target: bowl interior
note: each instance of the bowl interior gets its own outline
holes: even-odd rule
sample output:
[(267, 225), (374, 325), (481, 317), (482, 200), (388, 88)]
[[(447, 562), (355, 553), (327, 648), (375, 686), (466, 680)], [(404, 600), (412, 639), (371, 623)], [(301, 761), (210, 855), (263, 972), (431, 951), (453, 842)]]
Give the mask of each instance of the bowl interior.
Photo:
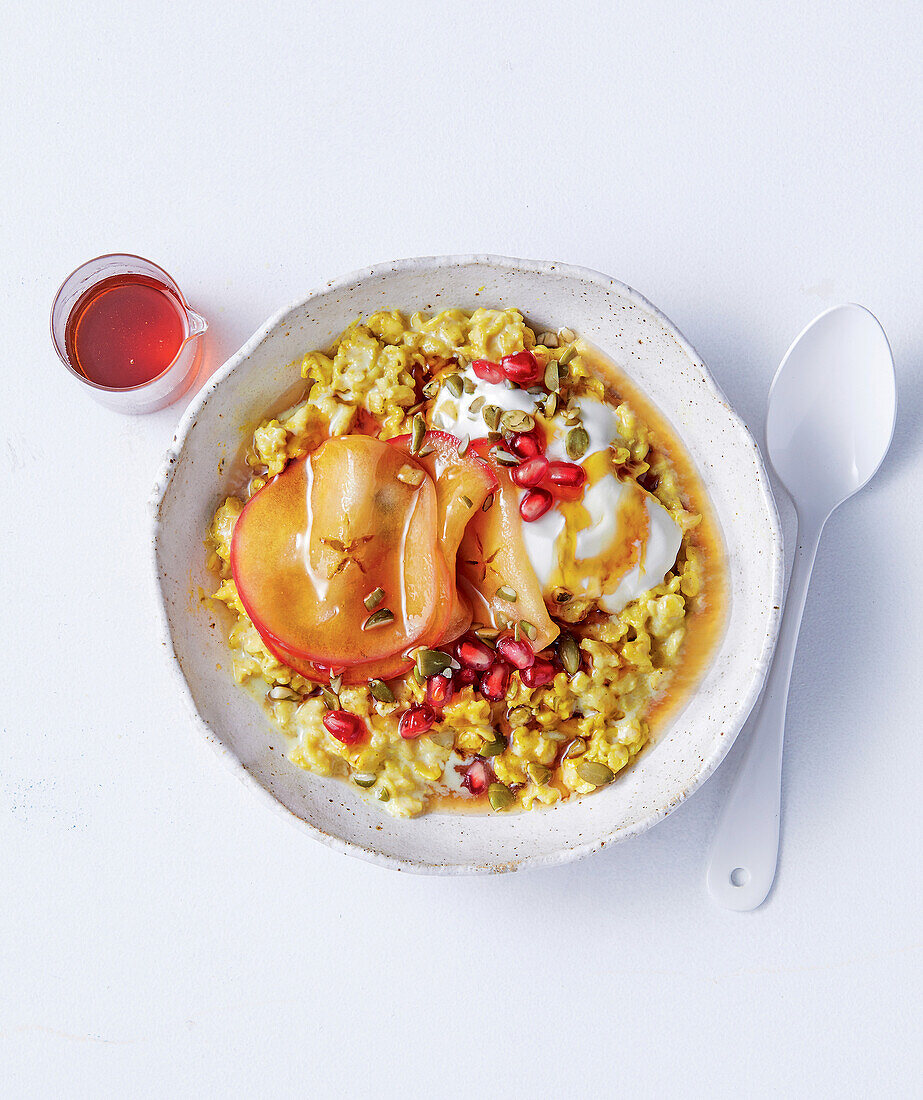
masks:
[[(526, 862), (550, 863), (577, 857), (643, 830), (675, 808), (718, 765), (742, 725), (762, 684), (777, 630), (781, 588), (781, 539), (777, 517), (758, 449), (690, 347), (664, 317), (635, 292), (608, 277), (567, 266), (484, 257), (404, 261), (361, 272), (331, 284), (272, 319), (208, 384), (184, 417), (154, 496), (154, 559), (158, 604), (175, 667), (204, 733), (234, 768), (328, 843), (402, 869), (443, 872), (514, 869)], [(431, 311), (452, 306), (473, 307), (519, 307), (538, 330), (570, 326), (612, 358), (648, 395), (677, 430), (708, 490), (727, 549), (728, 618), (724, 636), (697, 690), (629, 770), (605, 791), (543, 811), (507, 816), (429, 814), (411, 821), (396, 820), (359, 800), (344, 783), (316, 777), (293, 766), (283, 756), (285, 738), (272, 727), (258, 705), (232, 683), (222, 624), (197, 592), (213, 590), (214, 580), (205, 568), (202, 538), (215, 507), (228, 492), (226, 472), (244, 437), (270, 404), (300, 377), (297, 361), (306, 350), (326, 346), (355, 316), (383, 308)]]

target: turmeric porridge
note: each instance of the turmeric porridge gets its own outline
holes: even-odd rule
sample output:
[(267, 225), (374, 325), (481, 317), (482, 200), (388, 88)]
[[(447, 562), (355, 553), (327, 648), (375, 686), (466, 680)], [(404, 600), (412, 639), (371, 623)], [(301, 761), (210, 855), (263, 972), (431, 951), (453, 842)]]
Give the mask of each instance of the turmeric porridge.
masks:
[(239, 490), (219, 505), (206, 536), (209, 564), (219, 581), (213, 597), (229, 609), (233, 677), (259, 693), (275, 725), (286, 735), (288, 760), (321, 776), (336, 776), (395, 816), (413, 816), (432, 809), (530, 810), (605, 787), (642, 751), (658, 721), (691, 690), (720, 630), (724, 604), (720, 543), (703, 488), (669, 425), (616, 367), (569, 330), (534, 332), (517, 310), (449, 310), (430, 316), (381, 311), (346, 328), (331, 349), (306, 353), (301, 365), (302, 390), (293, 404), (257, 425), (240, 466)]

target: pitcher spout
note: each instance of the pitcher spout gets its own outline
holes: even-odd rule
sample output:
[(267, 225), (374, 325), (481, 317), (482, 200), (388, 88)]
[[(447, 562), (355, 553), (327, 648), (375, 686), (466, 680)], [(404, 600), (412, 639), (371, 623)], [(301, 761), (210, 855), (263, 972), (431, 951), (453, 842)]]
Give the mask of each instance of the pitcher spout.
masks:
[(189, 338), (193, 338), (206, 332), (208, 326), (206, 320), (200, 315), (191, 309), (187, 309), (187, 317)]

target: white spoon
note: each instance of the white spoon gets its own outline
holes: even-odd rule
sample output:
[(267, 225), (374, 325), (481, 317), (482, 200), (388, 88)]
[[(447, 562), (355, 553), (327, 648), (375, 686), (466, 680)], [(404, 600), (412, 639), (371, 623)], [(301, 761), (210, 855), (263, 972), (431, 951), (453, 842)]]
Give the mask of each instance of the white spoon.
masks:
[(708, 890), (715, 901), (729, 909), (752, 910), (763, 902), (772, 886), (778, 857), (783, 736), (789, 684), (802, 616), (818, 544), (825, 522), (836, 507), (863, 487), (877, 471), (890, 446), (897, 408), (893, 361), (886, 335), (874, 315), (859, 305), (841, 305), (825, 311), (805, 328), (783, 358), (770, 389), (766, 428), (767, 449), (772, 466), (793, 500), (798, 522), (796, 549), (777, 646), (758, 714), (750, 724), (750, 741), (713, 841), (707, 875)]

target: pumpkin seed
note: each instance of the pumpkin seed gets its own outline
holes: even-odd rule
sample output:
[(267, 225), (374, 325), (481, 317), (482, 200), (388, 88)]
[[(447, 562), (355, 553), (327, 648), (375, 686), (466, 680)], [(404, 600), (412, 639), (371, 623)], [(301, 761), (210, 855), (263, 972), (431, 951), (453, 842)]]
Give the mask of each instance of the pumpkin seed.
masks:
[(435, 744), (443, 748), (449, 749), (453, 746), (456, 734), (456, 730), (450, 727), (443, 729), (430, 731), (428, 735), (431, 741)]
[(563, 634), (559, 642), (558, 650), (559, 655), (567, 673), (572, 676), (578, 672), (580, 665), (580, 649), (575, 639), (569, 634)]
[(321, 697), (325, 705), (328, 710), (339, 710), (340, 702), (336, 695), (326, 687), (325, 687), (321, 689)]
[(276, 685), (269, 690), (267, 694), (267, 698), (272, 701), (291, 701), (301, 698), (299, 694), (293, 691), (290, 687), (282, 685)]
[(464, 381), (464, 389), (466, 393), (470, 395), (475, 392), (476, 386), (473, 380), (467, 377)]
[(521, 630), (521, 621), (516, 621), (514, 628), (514, 640), (518, 642), (520, 640)]
[(502, 811), (507, 809), (512, 805), (513, 799), (512, 792), (503, 783), (494, 783), (489, 786), (488, 795), (489, 801), (492, 808), (497, 811)]
[(500, 426), (502, 431), (512, 433), (521, 433), (531, 431), (534, 427), (534, 419), (530, 414), (519, 410), (513, 410), (502, 413), (500, 420)]
[(544, 395), (545, 391), (542, 386), (535, 386), (527, 389), (527, 393), (532, 396)]
[(431, 443), (427, 443), (418, 451), (418, 457), (422, 458), (427, 456), (435, 452), (435, 448)]
[[(424, 479), (424, 472), (417, 467), (409, 464), (404, 464), (399, 470), (396, 475), (397, 479), (403, 483), (415, 488), (419, 487), (422, 483)], [(423, 457), (423, 452), (421, 449), (418, 456)]]
[(530, 622), (526, 620), (520, 620), (519, 625), (521, 632), (531, 641), (536, 637), (537, 631), (535, 626)]
[(572, 759), (576, 757), (581, 756), (586, 752), (587, 746), (586, 742), (583, 738), (577, 737), (567, 746), (564, 755), (564, 759)]
[(423, 395), (429, 398), (433, 398), (438, 394), (440, 387), (440, 379), (433, 379), (425, 385), (422, 390)]
[(513, 726), (519, 726), (526, 725), (531, 719), (531, 712), (530, 708), (523, 705), (514, 707), (510, 710), (507, 716), (508, 722)]
[(457, 451), (459, 457), (464, 457), (467, 452), (470, 445), (470, 437), (465, 434), (460, 441)]
[(570, 344), (564, 351), (558, 360), (559, 365), (567, 366), (572, 360), (576, 354), (576, 350), (573, 344)]
[(416, 456), (422, 446), (424, 437), (426, 433), (426, 423), (424, 417), (418, 413), (414, 416), (412, 424), (411, 443), (410, 452)]
[(497, 462), (504, 466), (510, 467), (519, 465), (520, 459), (516, 456), (500, 447), (496, 446), (491, 449), (490, 454)]
[(544, 406), (544, 413), (547, 418), (551, 418), (556, 414), (558, 401), (556, 393), (552, 393), (545, 399)]
[(447, 386), (453, 397), (460, 399), (464, 392), (464, 386), (462, 378), (459, 374), (450, 374), (445, 380)]
[(567, 434), (565, 442), (566, 450), (568, 455), (571, 460), (582, 458), (585, 454), (589, 446), (589, 435), (582, 426), (578, 426), (571, 429)]
[(502, 411), (499, 406), (492, 404), (488, 404), (483, 407), (481, 411), (482, 418), (489, 429), (494, 431), (498, 430), (498, 427), (502, 413)]
[(395, 617), (393, 612), (388, 608), (382, 608), (371, 615), (366, 619), (362, 626), (364, 630), (372, 629), (393, 622)]
[(516, 590), (506, 585), (502, 585), (496, 591), (496, 596), (501, 599), (508, 602), (516, 602), (518, 598)]
[(342, 674), (330, 679), (330, 689), (334, 694), (339, 695), (342, 685)]
[(560, 382), (558, 363), (556, 359), (550, 359), (545, 369), (544, 378), (544, 383), (547, 390), (554, 392), (558, 390)]
[(490, 493), (486, 498), (482, 506), (482, 511), (487, 512), (492, 507), (494, 500), (494, 494)]
[(614, 772), (604, 764), (593, 761), (581, 761), (576, 767), (577, 774), (586, 782), (598, 786), (606, 785), (614, 779)]
[(530, 763), (527, 768), (528, 773), (531, 779), (536, 785), (541, 786), (546, 785), (551, 776), (551, 769), (540, 763)]
[(451, 656), (439, 650), (420, 648), (416, 653), (416, 667), (422, 677), (426, 679), (441, 673), (451, 666)]
[(479, 396), (472, 401), (469, 408), (471, 413), (478, 413), (484, 406), (487, 399), (483, 396)]
[(391, 795), (388, 789), (383, 787), (379, 790), (378, 797), (377, 795), (379, 801), (386, 802), (390, 800)]
[(378, 605), (384, 597), (385, 593), (382, 587), (378, 587), (366, 596), (363, 601), (364, 605), (369, 612), (373, 611)]
[(375, 784), (377, 777), (372, 773), (354, 773), (353, 778), (354, 782), (359, 786), (363, 788), (370, 788)]
[(492, 431), (487, 432), (487, 439), (490, 444), (499, 443), (503, 438), (501, 432)]
[(497, 628), (487, 627), (481, 627), (474, 631), (475, 635), (486, 644), (493, 646), (500, 632)]
[(383, 680), (379, 679), (373, 679), (369, 681), (369, 690), (372, 695), (377, 701), (385, 703), (393, 703), (395, 698), (391, 690)]
[(473, 502), (466, 494), (461, 494), (460, 498), (465, 504), (469, 509), (474, 507)]
[(482, 744), (479, 751), (479, 755), (486, 758), (491, 758), (500, 755), (506, 750), (508, 743), (506, 737), (498, 733), (494, 740)]

